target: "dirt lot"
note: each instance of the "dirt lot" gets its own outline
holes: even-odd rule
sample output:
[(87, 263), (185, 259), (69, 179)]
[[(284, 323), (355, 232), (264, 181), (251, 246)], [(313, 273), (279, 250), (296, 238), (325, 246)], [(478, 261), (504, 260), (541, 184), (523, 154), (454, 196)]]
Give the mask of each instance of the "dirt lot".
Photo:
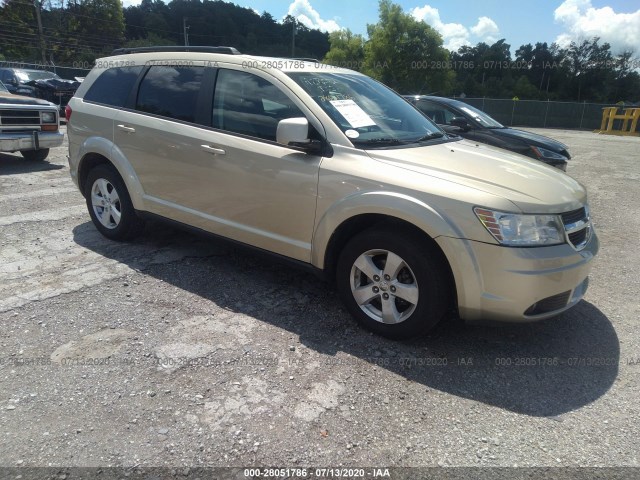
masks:
[(576, 308), (554, 320), (523, 326), (464, 326), (451, 321), (428, 337), (403, 343), (384, 340), (356, 327), (328, 286), (309, 274), (239, 248), (158, 225), (149, 225), (143, 238), (122, 245), (102, 238), (91, 224), (82, 199), (70, 180), (65, 147), (54, 149), (48, 163), (28, 163), (15, 154), (0, 156), (0, 466), (163, 466), (181, 469), (205, 466), (580, 466), (639, 466), (640, 356), (638, 329), (640, 198), (640, 138), (606, 137), (587, 132), (541, 131), (568, 144), (574, 156), (567, 171), (589, 189), (591, 208), (602, 246), (585, 299)]

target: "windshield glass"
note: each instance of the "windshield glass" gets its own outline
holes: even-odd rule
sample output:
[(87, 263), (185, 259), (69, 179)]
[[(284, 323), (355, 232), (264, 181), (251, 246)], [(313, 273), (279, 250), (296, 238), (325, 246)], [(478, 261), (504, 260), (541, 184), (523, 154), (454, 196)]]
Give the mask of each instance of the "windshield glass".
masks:
[(21, 81), (26, 82), (33, 80), (39, 80), (55, 78), (60, 78), (56, 74), (51, 72), (45, 71), (17, 71), (16, 74)]
[(466, 104), (463, 106), (459, 106), (458, 108), (463, 111), (470, 116), (484, 127), (489, 128), (504, 128), (504, 126), (485, 113), (478, 109), (472, 106)]
[(444, 132), (396, 93), (372, 79), (363, 75), (343, 73), (292, 72), (288, 75), (301, 86), (335, 122), (357, 148), (382, 148), (417, 143), (443, 137)]

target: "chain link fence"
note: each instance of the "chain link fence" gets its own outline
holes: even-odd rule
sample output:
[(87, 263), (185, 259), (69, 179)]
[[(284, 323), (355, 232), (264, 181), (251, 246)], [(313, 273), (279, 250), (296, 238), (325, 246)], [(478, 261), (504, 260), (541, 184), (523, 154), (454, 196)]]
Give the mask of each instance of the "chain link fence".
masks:
[(481, 98), (457, 98), (485, 112), (505, 126), (518, 126), (548, 128), (585, 129), (595, 130), (600, 128), (604, 108), (614, 106), (616, 104), (604, 104), (550, 101), (518, 100)]

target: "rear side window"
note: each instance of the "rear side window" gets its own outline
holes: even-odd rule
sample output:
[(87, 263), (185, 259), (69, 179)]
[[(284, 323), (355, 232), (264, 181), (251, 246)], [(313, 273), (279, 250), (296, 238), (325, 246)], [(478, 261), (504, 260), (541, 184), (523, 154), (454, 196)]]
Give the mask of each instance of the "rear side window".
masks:
[(143, 67), (141, 66), (128, 66), (126, 67), (117, 67), (106, 70), (98, 77), (86, 93), (83, 100), (117, 107), (123, 107)]
[(202, 79), (204, 72), (204, 67), (195, 66), (191, 67), (152, 66), (141, 83), (136, 104), (136, 110), (189, 122), (195, 123), (195, 118)]

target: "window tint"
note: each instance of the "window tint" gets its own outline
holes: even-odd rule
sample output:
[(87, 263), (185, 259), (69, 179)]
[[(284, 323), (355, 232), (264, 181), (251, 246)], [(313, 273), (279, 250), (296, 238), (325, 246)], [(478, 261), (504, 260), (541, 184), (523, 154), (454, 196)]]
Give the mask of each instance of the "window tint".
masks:
[(446, 107), (427, 101), (422, 100), (417, 103), (417, 107), (431, 119), (436, 123), (442, 125), (450, 125), (450, 120), (456, 116), (456, 115), (453, 111)]
[(13, 81), (14, 77), (13, 71), (9, 70), (4, 70), (2, 73), (1, 81), (5, 83), (9, 83)]
[(95, 81), (84, 96), (84, 100), (113, 106), (118, 107), (123, 107), (126, 102), (132, 88), (142, 70), (142, 66), (132, 66), (128, 67), (118, 67), (109, 69), (103, 72)]
[(184, 67), (152, 66), (141, 83), (137, 100), (136, 109), (141, 111), (189, 122), (195, 122), (197, 103), (204, 71), (204, 67)]
[(295, 117), (304, 117), (303, 113), (282, 91), (268, 81), (249, 73), (230, 70), (220, 70), (216, 83), (212, 123), (213, 127), (233, 132), (275, 141), (278, 122), (283, 119)]

